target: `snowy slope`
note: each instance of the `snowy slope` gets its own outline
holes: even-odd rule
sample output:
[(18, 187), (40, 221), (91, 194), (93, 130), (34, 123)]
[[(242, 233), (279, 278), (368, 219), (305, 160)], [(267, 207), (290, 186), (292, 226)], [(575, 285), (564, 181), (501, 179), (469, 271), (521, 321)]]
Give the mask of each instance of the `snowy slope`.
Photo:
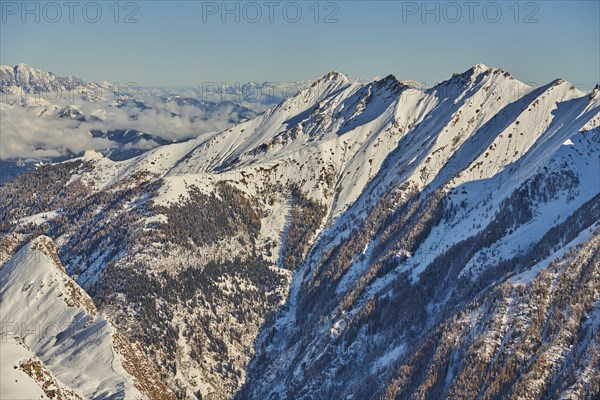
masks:
[(0, 384), (0, 392), (3, 398), (19, 400), (24, 400), (53, 398), (57, 396), (66, 399), (81, 399), (82, 397), (58, 380), (54, 375), (39, 359), (28, 347), (22, 340), (15, 336), (5, 335), (1, 345), (1, 360), (2, 364), (0, 371), (2, 378)]
[[(66, 274), (57, 257), (55, 246), (50, 238), (42, 236), (22, 248), (0, 271), (0, 312), (3, 322), (3, 337), (10, 338), (7, 343), (2, 342), (2, 368), (22, 365), (28, 359), (39, 360), (52, 379), (63, 383), (65, 390), (70, 390), (82, 398), (145, 398), (136, 387), (136, 380), (123, 368), (123, 357), (116, 348), (114, 340), (114, 329), (108, 320), (98, 312), (89, 296)], [(11, 375), (19, 375), (25, 383), (21, 387), (4, 386), (5, 378), (3, 374), (2, 398), (26, 398), (40, 389), (23, 377), (21, 372), (15, 370)], [(36, 382), (40, 386), (45, 382)]]

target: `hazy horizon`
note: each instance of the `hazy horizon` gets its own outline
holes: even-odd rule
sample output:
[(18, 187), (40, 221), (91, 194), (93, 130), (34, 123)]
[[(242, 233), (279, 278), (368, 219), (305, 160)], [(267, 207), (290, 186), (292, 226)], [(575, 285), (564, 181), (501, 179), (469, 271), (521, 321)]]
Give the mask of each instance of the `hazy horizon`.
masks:
[(540, 85), (560, 77), (585, 90), (590, 90), (599, 80), (600, 55), (592, 49), (600, 48), (600, 3), (595, 1), (510, 2), (397, 2), (377, 1), (366, 4), (354, 1), (292, 2), (263, 2), (143, 1), (139, 2), (121, 2), (118, 10), (110, 3), (102, 3), (98, 9), (86, 1), (71, 9), (57, 2), (2, 2), (0, 33), (0, 63), (7, 66), (22, 63), (61, 75), (76, 75), (87, 81), (137, 82), (140, 86), (173, 88), (196, 87), (202, 82), (291, 82), (315, 79), (334, 69), (356, 78), (366, 79), (393, 74), (399, 79), (423, 82), (430, 86), (478, 63), (507, 70), (519, 80)]

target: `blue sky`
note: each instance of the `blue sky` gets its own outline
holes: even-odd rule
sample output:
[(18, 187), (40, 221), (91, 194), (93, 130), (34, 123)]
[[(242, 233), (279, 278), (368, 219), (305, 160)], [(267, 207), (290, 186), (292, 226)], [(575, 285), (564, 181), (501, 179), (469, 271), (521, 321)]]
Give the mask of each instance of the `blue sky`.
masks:
[[(432, 85), (479, 62), (492, 66), (505, 68), (521, 81), (544, 84), (559, 76), (586, 89), (600, 80), (600, 1), (474, 2), (341, 1), (331, 2), (299, 1), (251, 2), (227, 2), (225, 7), (233, 12), (226, 14), (222, 2), (182, 1), (150, 1), (120, 2), (117, 16), (113, 1), (93, 3), (82, 1), (71, 10), (73, 22), (69, 21), (69, 10), (61, 0), (51, 4), (44, 2), (27, 2), (29, 12), (22, 16), (21, 1), (11, 2), (2, 0), (0, 34), (0, 64), (13, 65), (21, 62), (62, 75), (71, 74), (93, 81), (133, 82), (146, 86), (198, 86), (203, 82), (282, 82), (316, 78), (333, 69), (358, 77), (369, 78), (393, 73), (400, 79), (412, 79)], [(126, 16), (132, 13), (137, 22), (125, 23)], [(99, 18), (94, 4), (99, 4), (102, 14)]]

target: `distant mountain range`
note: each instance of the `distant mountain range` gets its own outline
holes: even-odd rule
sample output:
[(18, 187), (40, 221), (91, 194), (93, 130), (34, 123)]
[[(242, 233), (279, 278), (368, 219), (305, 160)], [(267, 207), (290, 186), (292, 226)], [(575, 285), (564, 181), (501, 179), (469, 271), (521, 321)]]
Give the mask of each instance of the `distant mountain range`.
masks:
[[(234, 82), (230, 83), (216, 82), (198, 82), (197, 87), (176, 89), (168, 88), (147, 88), (141, 87), (133, 81), (112, 84), (106, 81), (96, 82), (87, 82), (78, 77), (69, 75), (64, 77), (58, 76), (53, 73), (36, 69), (25, 64), (19, 64), (15, 66), (0, 66), (0, 93), (7, 95), (18, 95), (48, 92), (61, 92), (66, 93), (88, 91), (92, 96), (103, 90), (120, 95), (147, 95), (162, 96), (186, 105), (194, 102), (196, 107), (201, 104), (230, 102), (250, 105), (254, 104), (263, 106), (275, 105), (285, 98), (293, 95), (303, 88), (310, 85), (312, 81), (298, 82)], [(190, 98), (190, 94), (197, 98)], [(187, 97), (186, 101), (180, 98)]]
[[(270, 87), (268, 93), (265, 84), (247, 84), (228, 87), (219, 85), (212, 88), (210, 96), (202, 93), (202, 88), (174, 90), (138, 87), (134, 84), (117, 84), (86, 82), (75, 76), (60, 77), (51, 72), (45, 72), (23, 64), (0, 67), (0, 113), (3, 119), (3, 145), (0, 149), (1, 183), (6, 182), (40, 162), (59, 162), (82, 155), (86, 149), (93, 149), (115, 160), (123, 160), (137, 156), (157, 146), (181, 141), (219, 131), (242, 121), (252, 119), (269, 107), (282, 101), (281, 92)], [(286, 88), (286, 92), (293, 94), (295, 90)], [(229, 99), (240, 99), (245, 105)]]

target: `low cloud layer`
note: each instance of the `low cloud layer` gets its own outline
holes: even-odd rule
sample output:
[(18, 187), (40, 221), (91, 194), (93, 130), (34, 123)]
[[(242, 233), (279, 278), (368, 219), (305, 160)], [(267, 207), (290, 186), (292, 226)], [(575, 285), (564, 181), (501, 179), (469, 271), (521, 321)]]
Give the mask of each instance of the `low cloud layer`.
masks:
[[(112, 101), (90, 102), (79, 99), (75, 102), (49, 102), (42, 99), (30, 98), (10, 103), (0, 103), (0, 158), (5, 160), (12, 159), (39, 159), (59, 157), (91, 149), (99, 151), (117, 148), (148, 150), (158, 145), (152, 140), (142, 140), (124, 145), (101, 137), (94, 138), (89, 131), (136, 130), (171, 141), (186, 139), (224, 130), (246, 117), (240, 113), (240, 107), (232, 104), (224, 104), (214, 110), (205, 110), (195, 106), (166, 103), (157, 98), (145, 98), (144, 104), (150, 108), (144, 108), (132, 102), (118, 108)], [(75, 109), (85, 118), (85, 122), (58, 116), (68, 107)]]

